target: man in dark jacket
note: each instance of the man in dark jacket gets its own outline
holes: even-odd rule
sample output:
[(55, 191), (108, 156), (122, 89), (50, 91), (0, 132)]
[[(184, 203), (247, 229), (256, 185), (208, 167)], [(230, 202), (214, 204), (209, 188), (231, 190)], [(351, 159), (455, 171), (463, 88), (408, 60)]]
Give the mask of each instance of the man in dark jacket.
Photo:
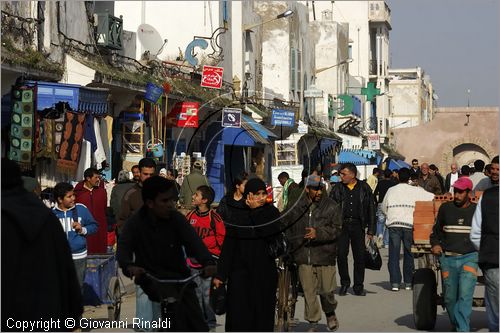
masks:
[[(168, 180), (159, 176), (154, 176), (143, 182), (142, 195), (144, 203), (143, 207), (132, 216), (124, 226), (118, 242), (117, 260), (125, 275), (132, 278), (154, 302), (153, 320), (159, 320), (159, 298), (151, 280), (144, 276), (145, 271), (159, 279), (176, 279), (189, 277), (190, 271), (186, 263), (184, 249), (200, 263), (204, 266), (204, 276), (210, 276), (216, 273), (215, 262), (204, 244), (182, 214), (175, 209), (175, 204), (178, 194), (174, 181)], [(208, 326), (204, 320), (194, 287), (190, 285), (185, 290), (176, 319), (176, 331), (208, 331)]]
[(485, 292), (486, 310), (488, 318), (490, 332), (498, 332), (499, 328), (499, 222), (499, 187), (495, 186), (488, 189), (484, 192), (477, 205), (473, 218), (470, 239), (476, 250), (479, 250), (479, 265), (485, 278)]
[(325, 185), (320, 176), (311, 175), (306, 180), (305, 194), (296, 203), (283, 213), (283, 217), (285, 224), (292, 227), (287, 231), (290, 242), (294, 260), (298, 266), (299, 278), (304, 292), (305, 304), (305, 313), (304, 318), (311, 323), (311, 329), (315, 329), (318, 322), (321, 318), (321, 311), (317, 296), (319, 292), (321, 305), (327, 319), (328, 328), (333, 331), (338, 330), (338, 322), (335, 312), (337, 305), (334, 295), (336, 287), (336, 266), (337, 238), (341, 231), (342, 225), (340, 206), (327, 196), (321, 196), (325, 189)]
[(330, 196), (333, 200), (341, 205), (343, 222), (342, 232), (338, 239), (338, 263), (339, 273), (341, 280), (340, 296), (345, 296), (351, 282), (349, 274), (348, 261), (349, 244), (351, 244), (354, 261), (354, 279), (353, 290), (355, 295), (362, 296), (366, 295), (363, 285), (364, 281), (365, 265), (364, 261), (365, 243), (365, 228), (369, 239), (372, 239), (376, 231), (376, 213), (375, 200), (369, 185), (356, 178), (357, 173), (357, 169), (355, 165), (351, 163), (346, 163), (341, 165), (340, 170), (340, 174), (342, 182), (342, 186), (337, 185), (331, 191)]
[[(47, 329), (51, 331), (71, 331), (73, 327), (64, 327), (64, 321), (68, 318), (72, 318), (77, 322), (83, 311), (81, 292), (67, 239), (59, 221), (35, 194), (27, 192), (23, 187), (23, 182), (19, 168), (16, 163), (6, 159), (2, 159), (2, 172), (1, 193), (2, 205), (1, 210), (2, 232), (2, 268), (3, 274), (1, 280), (2, 294), (1, 305), (2, 331), (20, 331), (19, 326), (13, 326), (14, 321), (30, 321), (41, 324), (43, 320), (54, 324)], [(36, 326), (34, 330), (44, 331), (43, 326)]]

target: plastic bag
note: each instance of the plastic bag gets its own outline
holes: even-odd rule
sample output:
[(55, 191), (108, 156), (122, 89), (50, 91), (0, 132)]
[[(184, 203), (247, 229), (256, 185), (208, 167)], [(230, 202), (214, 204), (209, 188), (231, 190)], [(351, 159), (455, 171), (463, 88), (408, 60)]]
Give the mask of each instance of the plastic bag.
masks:
[(382, 261), (380, 253), (378, 248), (374, 240), (370, 239), (366, 245), (365, 252), (365, 268), (372, 270), (380, 270), (382, 266)]

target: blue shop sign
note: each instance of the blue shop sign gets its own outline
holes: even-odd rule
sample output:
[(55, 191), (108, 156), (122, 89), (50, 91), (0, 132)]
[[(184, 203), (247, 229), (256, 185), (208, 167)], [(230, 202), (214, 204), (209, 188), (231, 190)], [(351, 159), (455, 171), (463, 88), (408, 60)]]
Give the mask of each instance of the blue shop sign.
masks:
[(294, 127), (295, 121), (295, 113), (292, 111), (280, 109), (273, 109), (272, 112), (271, 125), (275, 126), (279, 126)]

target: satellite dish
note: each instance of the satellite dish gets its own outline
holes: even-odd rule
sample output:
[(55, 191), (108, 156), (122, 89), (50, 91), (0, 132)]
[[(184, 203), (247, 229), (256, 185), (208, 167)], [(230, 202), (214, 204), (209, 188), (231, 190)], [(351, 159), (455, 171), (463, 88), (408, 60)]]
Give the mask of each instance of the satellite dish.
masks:
[(157, 30), (152, 26), (148, 24), (140, 24), (137, 30), (137, 34), (140, 42), (144, 48), (144, 52), (149, 51), (151, 55), (155, 56), (160, 53), (162, 48), (163, 48), (164, 42), (161, 37)]

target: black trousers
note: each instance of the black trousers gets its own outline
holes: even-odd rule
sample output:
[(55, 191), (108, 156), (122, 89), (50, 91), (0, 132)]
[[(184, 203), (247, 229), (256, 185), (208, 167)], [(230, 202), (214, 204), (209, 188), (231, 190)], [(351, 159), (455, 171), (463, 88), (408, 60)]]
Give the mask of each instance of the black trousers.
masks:
[(350, 286), (351, 282), (349, 274), (348, 260), (349, 248), (349, 243), (351, 246), (354, 262), (353, 276), (354, 280), (353, 289), (356, 292), (361, 292), (364, 288), (363, 282), (364, 282), (365, 265), (364, 261), (365, 243), (365, 233), (360, 221), (356, 220), (344, 220), (341, 234), (338, 240), (337, 259), (341, 285), (344, 286)]

